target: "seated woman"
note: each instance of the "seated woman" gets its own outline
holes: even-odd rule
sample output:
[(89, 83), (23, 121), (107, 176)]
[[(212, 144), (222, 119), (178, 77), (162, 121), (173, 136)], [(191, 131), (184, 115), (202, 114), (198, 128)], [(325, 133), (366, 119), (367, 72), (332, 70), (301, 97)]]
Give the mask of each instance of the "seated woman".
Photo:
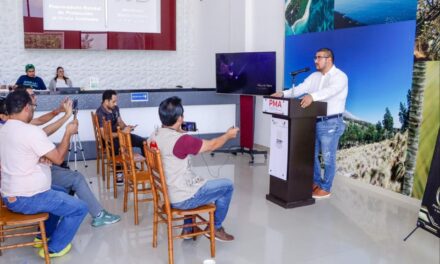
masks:
[(32, 87), (32, 89), (37, 90), (47, 90), (46, 86), (44, 82), (40, 77), (36, 76), (34, 64), (27, 64), (25, 67), (26, 75), (24, 75), (20, 76), (16, 82), (16, 86)]
[(57, 67), (56, 72), (56, 76), (52, 79), (51, 80), (49, 86), (49, 90), (54, 91), (56, 91), (56, 89), (70, 87), (72, 87), (72, 84), (71, 79), (64, 75), (64, 71), (63, 67)]

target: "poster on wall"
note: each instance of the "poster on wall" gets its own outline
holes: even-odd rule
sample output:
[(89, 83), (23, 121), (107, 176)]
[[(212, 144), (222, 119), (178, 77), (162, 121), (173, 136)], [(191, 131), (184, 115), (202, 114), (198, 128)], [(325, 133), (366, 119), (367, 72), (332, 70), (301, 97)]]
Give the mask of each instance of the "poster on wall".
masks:
[(430, 171), (423, 198), (418, 220), (417, 222), (417, 226), (422, 228), (435, 235), (440, 238), (440, 133), (438, 133), (436, 146), (433, 159), (432, 159)]

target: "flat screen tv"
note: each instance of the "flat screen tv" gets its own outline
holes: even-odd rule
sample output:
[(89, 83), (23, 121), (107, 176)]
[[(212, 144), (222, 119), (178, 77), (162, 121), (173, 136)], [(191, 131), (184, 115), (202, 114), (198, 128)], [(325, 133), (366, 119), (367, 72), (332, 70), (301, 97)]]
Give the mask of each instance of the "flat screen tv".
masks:
[(249, 95), (269, 95), (275, 92), (276, 88), (276, 52), (241, 52), (239, 53), (220, 53), (216, 54), (216, 89), (217, 93), (225, 93)]

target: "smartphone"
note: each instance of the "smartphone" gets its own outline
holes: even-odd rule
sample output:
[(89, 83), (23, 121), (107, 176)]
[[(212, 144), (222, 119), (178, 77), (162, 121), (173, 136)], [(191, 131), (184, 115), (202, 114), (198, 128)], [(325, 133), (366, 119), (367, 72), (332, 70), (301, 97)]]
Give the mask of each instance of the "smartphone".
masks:
[(72, 108), (74, 110), (78, 110), (78, 99), (73, 99), (73, 103)]
[(194, 122), (183, 122), (181, 128), (183, 129), (181, 130), (188, 131), (193, 131), (191, 132), (197, 131), (196, 123)]

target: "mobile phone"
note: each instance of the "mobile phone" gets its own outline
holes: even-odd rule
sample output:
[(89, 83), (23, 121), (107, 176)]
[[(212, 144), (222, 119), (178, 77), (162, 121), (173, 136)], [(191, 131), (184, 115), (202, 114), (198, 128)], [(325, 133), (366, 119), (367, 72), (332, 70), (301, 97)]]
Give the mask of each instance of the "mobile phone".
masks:
[(193, 131), (191, 132), (197, 131), (196, 123), (194, 122), (183, 122), (181, 128), (183, 129), (181, 130), (188, 131)]
[(78, 99), (73, 99), (73, 105), (72, 106), (73, 110), (78, 110)]

